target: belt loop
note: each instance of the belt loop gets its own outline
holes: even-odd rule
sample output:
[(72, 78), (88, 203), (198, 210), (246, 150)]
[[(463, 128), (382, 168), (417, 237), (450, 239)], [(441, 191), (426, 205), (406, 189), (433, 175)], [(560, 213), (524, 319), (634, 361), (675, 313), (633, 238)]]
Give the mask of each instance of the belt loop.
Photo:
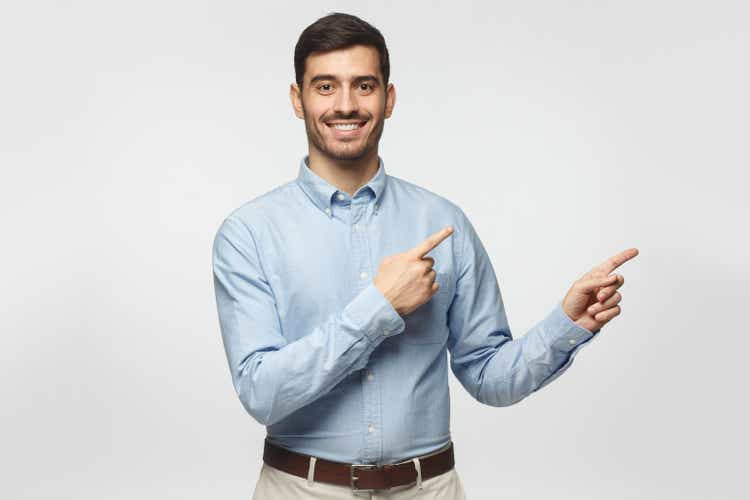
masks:
[(412, 460), (415, 466), (415, 468), (417, 472), (417, 487), (420, 491), (422, 488), (422, 483), (421, 466), (420, 461), (418, 457), (416, 457), (412, 459)]
[(316, 461), (316, 457), (312, 456), (311, 456), (309, 461), (308, 474), (307, 478), (308, 486), (312, 486), (314, 482), (314, 473)]

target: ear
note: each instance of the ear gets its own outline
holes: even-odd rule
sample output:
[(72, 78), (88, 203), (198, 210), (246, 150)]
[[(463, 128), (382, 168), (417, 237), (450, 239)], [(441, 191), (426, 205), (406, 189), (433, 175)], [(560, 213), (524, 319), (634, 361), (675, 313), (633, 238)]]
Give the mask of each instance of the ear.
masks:
[(303, 111), (302, 102), (301, 91), (296, 83), (292, 83), (290, 86), (290, 100), (295, 114), (299, 119), (304, 119), (304, 115)]
[(389, 118), (391, 116), (396, 100), (396, 93), (394, 85), (390, 82), (387, 89), (386, 99), (385, 114), (384, 113), (385, 118)]

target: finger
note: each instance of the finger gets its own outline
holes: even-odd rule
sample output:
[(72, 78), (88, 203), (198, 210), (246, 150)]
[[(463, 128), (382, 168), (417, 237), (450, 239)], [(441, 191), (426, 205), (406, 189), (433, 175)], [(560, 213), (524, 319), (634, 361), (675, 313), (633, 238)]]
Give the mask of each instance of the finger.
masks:
[(594, 317), (595, 320), (602, 323), (606, 323), (616, 316), (620, 314), (621, 310), (621, 306), (617, 305), (613, 307), (595, 314)]
[(604, 302), (597, 302), (588, 307), (587, 310), (589, 314), (593, 315), (597, 313), (610, 308), (617, 304), (622, 300), (622, 296), (619, 292), (615, 292), (615, 294)]
[(603, 302), (609, 298), (614, 292), (624, 284), (624, 276), (620, 275), (615, 275), (617, 278), (617, 282), (609, 286), (602, 288), (597, 294), (597, 299), (599, 302)]
[(579, 280), (575, 285), (579, 291), (584, 292), (589, 292), (601, 287), (612, 284), (616, 279), (616, 275), (610, 275), (612, 276), (607, 276), (595, 278), (591, 278), (586, 280)]
[(589, 279), (605, 277), (609, 274), (605, 272), (595, 268), (589, 271), (588, 271), (582, 275), (579, 279), (579, 281), (584, 281)]
[(594, 270), (602, 271), (608, 274), (621, 265), (639, 254), (638, 248), (630, 248), (619, 253), (605, 260), (595, 267)]
[(431, 235), (420, 244), (412, 249), (412, 254), (418, 258), (422, 258), (450, 235), (453, 233), (453, 229), (450, 225)]
[(423, 257), (422, 260), (428, 263), (428, 269), (430, 269), (434, 267), (435, 259), (431, 257)]

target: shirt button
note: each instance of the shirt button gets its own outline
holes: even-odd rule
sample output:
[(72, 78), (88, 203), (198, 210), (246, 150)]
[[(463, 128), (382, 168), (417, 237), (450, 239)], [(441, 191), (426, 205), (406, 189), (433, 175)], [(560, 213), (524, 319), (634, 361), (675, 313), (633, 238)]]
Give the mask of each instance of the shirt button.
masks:
[(374, 427), (371, 425), (369, 425), (368, 428), (368, 433), (370, 433), (374, 432)]
[(390, 333), (386, 330), (384, 330), (383, 333), (384, 336), (388, 336), (389, 334)]
[(374, 377), (372, 373), (370, 372), (367, 377), (368, 380), (372, 380)]
[(368, 273), (366, 272), (361, 272), (360, 277), (362, 279), (366, 279), (368, 275)]
[(339, 200), (343, 200), (344, 198), (344, 194), (340, 193), (337, 196), (337, 197)]
[(358, 226), (359, 225), (355, 224), (353, 226), (354, 231), (357, 231), (358, 230)]
[(569, 339), (569, 343), (570, 345), (574, 345), (576, 342), (576, 340), (574, 339)]
[(330, 208), (325, 208), (325, 212), (329, 214), (330, 214), (331, 210)]

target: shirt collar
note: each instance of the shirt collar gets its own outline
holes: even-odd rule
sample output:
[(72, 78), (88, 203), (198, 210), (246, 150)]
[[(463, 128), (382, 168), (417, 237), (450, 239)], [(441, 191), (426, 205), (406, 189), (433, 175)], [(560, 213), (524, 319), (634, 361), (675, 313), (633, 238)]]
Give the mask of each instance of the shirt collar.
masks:
[[(333, 196), (340, 191), (337, 187), (331, 184), (310, 169), (307, 163), (310, 155), (305, 155), (300, 162), (298, 175), (296, 181), (302, 189), (319, 208), (330, 215)], [(387, 183), (387, 176), (382, 158), (378, 155), (378, 168), (375, 174), (366, 184), (362, 186), (355, 192), (355, 196), (361, 191), (369, 188), (374, 193), (376, 208), (380, 202)]]

